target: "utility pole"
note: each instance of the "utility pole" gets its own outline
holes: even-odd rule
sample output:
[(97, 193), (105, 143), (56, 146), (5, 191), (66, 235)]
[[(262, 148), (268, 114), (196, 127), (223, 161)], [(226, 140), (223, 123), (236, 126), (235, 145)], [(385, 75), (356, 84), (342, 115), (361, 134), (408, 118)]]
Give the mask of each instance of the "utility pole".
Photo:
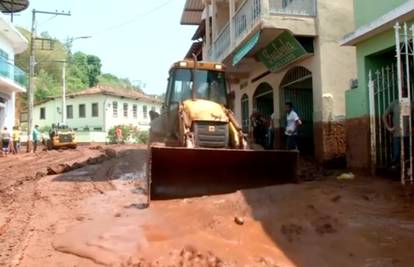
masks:
[(63, 125), (66, 125), (66, 62), (65, 60), (62, 64), (62, 110), (61, 115), (62, 113), (62, 117), (61, 121)]
[(32, 11), (32, 25), (31, 30), (30, 47), (29, 70), (28, 96), (28, 123), (27, 142), (26, 147), (28, 152), (32, 151), (31, 150), (32, 133), (33, 127), (33, 109), (34, 87), (34, 83), (33, 76), (34, 78), (35, 58), (34, 44), (35, 32), (36, 11), (34, 8)]
[(30, 45), (29, 72), (28, 95), (28, 115), (27, 148), (27, 152), (31, 151), (32, 138), (33, 124), (33, 113), (34, 91), (34, 77), (36, 61), (35, 60), (35, 44), (36, 36), (35, 38), (36, 30), (36, 14), (43, 14), (59, 16), (59, 15), (66, 16), (71, 16), (70, 12), (56, 12), (40, 11), (33, 9), (32, 12), (32, 25), (31, 30)]

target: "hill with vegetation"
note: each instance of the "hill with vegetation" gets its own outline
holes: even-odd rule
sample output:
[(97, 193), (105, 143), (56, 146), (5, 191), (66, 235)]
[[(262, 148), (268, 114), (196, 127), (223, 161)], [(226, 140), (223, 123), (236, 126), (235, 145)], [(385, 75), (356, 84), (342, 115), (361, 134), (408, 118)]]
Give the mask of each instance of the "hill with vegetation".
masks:
[[(51, 36), (47, 32), (43, 32), (39, 37), (53, 40), (51, 50), (44, 50), (40, 48), (38, 42), (35, 43), (35, 54), (36, 62), (34, 83), (35, 81), (35, 101), (40, 101), (52, 96), (56, 96), (61, 95), (62, 85), (62, 73), (63, 61), (67, 61), (66, 68), (66, 86), (68, 94), (75, 93), (84, 89), (98, 85), (109, 85), (115, 87), (131, 89), (144, 93), (140, 88), (132, 84), (130, 80), (126, 78), (120, 78), (113, 74), (107, 73), (102, 73), (101, 68), (102, 67), (101, 60), (98, 56), (84, 53), (80, 51), (72, 53), (71, 44), (73, 40), (69, 39), (63, 42)], [(29, 58), (30, 54), (28, 48), (23, 54), (16, 55), (15, 64), (29, 74)], [(20, 100), (21, 108), (25, 109), (27, 95), (22, 95)], [(30, 41), (30, 32), (22, 28), (18, 29)]]

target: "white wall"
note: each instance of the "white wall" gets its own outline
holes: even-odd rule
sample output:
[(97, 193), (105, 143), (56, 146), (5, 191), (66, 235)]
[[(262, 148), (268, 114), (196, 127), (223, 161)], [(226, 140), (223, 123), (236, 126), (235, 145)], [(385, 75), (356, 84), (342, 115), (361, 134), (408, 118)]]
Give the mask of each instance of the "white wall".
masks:
[(0, 34), (0, 48), (6, 52), (9, 56), (9, 61), (12, 63), (14, 63), (14, 60), (15, 52), (11, 43), (10, 42), (4, 35)]
[[(0, 118), (0, 126), (2, 129), (5, 125), (10, 131), (12, 129), (15, 123), (15, 94), (14, 92), (10, 93), (10, 88), (7, 89), (0, 86), (0, 91), (3, 95), (3, 97), (6, 96), (7, 100), (6, 104), (5, 102), (5, 107), (3, 111), (0, 115), (3, 118)], [(0, 49), (4, 50), (8, 54), (9, 58), (9, 62), (10, 64), (14, 64), (14, 60), (15, 52), (11, 43), (4, 35), (0, 33)], [(11, 75), (13, 75), (12, 72)]]
[[(92, 131), (99, 131), (98, 128), (100, 128), (105, 132), (116, 125), (120, 125), (131, 124), (136, 126), (143, 130), (148, 130), (150, 121), (149, 114), (151, 107), (155, 107), (157, 112), (160, 112), (161, 104), (148, 103), (138, 100), (102, 95), (93, 95), (89, 96), (81, 96), (73, 98), (68, 97), (66, 101), (66, 105), (72, 105), (73, 109), (73, 118), (67, 118), (66, 122), (69, 127), (81, 130), (87, 126)], [(37, 124), (41, 128), (45, 126), (50, 126), (54, 123), (61, 122), (61, 99), (59, 98), (34, 106), (34, 124)], [(86, 110), (85, 118), (79, 118), (79, 104), (85, 104)], [(92, 103), (98, 103), (98, 117), (92, 117)], [(115, 100), (118, 104), (118, 116), (114, 118), (113, 109), (113, 103)], [(128, 104), (128, 116), (124, 117), (123, 106), (124, 103)], [(45, 108), (46, 112), (46, 116), (45, 119), (40, 119), (41, 108)], [(133, 105), (137, 104), (137, 118), (133, 118)], [(144, 118), (143, 109), (144, 104), (148, 109), (147, 118)]]
[[(156, 112), (160, 113), (161, 108), (161, 104), (148, 103), (137, 100), (128, 99), (116, 97), (108, 96), (106, 99), (106, 113), (105, 126), (107, 130), (108, 130), (116, 125), (125, 124), (130, 124), (138, 126), (142, 130), (148, 130), (150, 122), (149, 113), (151, 107), (155, 107)], [(118, 104), (118, 113), (117, 117), (114, 116), (113, 111), (113, 103), (115, 100)], [(137, 105), (137, 118), (133, 118), (133, 104)], [(128, 103), (128, 115), (126, 118), (124, 115), (124, 109), (123, 105)], [(147, 115), (145, 118), (143, 110), (143, 106), (147, 106)]]

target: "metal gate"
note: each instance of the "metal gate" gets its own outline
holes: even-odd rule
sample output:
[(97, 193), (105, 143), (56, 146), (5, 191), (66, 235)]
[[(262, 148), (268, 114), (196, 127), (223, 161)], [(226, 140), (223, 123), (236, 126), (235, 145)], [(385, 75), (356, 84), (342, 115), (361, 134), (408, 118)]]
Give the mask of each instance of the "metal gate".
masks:
[[(388, 168), (394, 164), (393, 160), (399, 154), (399, 162), (401, 174), (401, 184), (414, 183), (413, 175), (412, 140), (412, 97), (414, 70), (414, 49), (413, 45), (414, 35), (414, 25), (409, 28), (405, 22), (402, 27), (398, 22), (394, 27), (395, 31), (395, 58), (394, 63), (389, 64), (374, 70), (369, 71), (369, 91), (371, 139), (371, 156), (373, 171), (378, 168)], [(394, 113), (391, 121), (385, 115), (392, 109)], [(385, 123), (392, 126), (391, 130), (385, 127)], [(391, 124), (395, 117), (398, 125)]]

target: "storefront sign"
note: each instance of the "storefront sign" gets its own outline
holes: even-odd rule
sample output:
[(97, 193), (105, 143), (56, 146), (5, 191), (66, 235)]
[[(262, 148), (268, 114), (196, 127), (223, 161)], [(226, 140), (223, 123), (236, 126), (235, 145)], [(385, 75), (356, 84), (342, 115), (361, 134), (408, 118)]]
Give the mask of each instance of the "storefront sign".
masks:
[(268, 45), (260, 51), (256, 55), (259, 59), (270, 71), (275, 72), (307, 55), (307, 52), (294, 36), (288, 32), (284, 32), (281, 34)]

